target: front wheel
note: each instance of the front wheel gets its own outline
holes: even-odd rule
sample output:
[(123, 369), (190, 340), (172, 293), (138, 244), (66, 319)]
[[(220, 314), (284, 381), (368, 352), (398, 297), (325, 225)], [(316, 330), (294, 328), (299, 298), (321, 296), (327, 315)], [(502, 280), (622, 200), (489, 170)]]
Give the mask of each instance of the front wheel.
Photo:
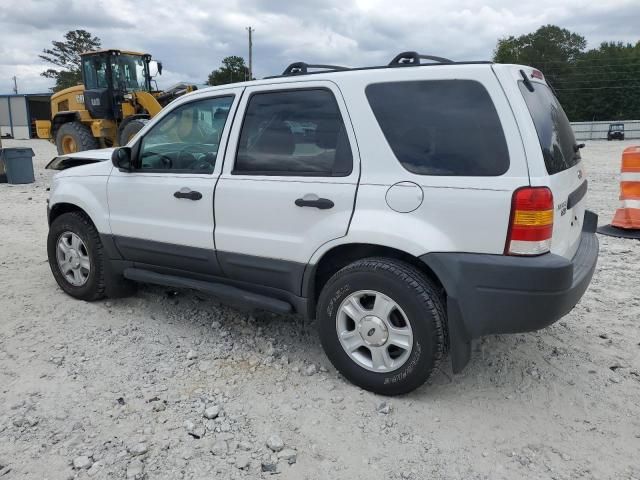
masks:
[(103, 257), (103, 247), (98, 232), (86, 216), (79, 212), (69, 212), (61, 215), (54, 220), (50, 227), (47, 242), (48, 259), (52, 273), (59, 286), (68, 294), (76, 298), (89, 301), (96, 300), (105, 296), (105, 273)]
[(365, 389), (384, 395), (395, 395), (410, 392), (424, 383), (437, 367), (445, 352), (445, 330), (446, 320), (442, 295), (430, 279), (410, 264), (393, 259), (381, 258), (370, 258), (357, 261), (340, 270), (327, 282), (320, 295), (317, 314), (321, 342), (327, 355), (335, 367), (351, 382)]

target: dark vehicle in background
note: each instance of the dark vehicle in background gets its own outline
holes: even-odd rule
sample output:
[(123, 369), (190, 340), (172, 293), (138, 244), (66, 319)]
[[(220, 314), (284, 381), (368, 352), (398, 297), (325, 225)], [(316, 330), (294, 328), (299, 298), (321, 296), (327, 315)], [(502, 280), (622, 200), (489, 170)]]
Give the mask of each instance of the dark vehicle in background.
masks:
[(616, 140), (624, 140), (625, 137), (624, 132), (624, 124), (620, 123), (616, 123), (611, 125), (610, 123), (607, 135), (607, 141)]

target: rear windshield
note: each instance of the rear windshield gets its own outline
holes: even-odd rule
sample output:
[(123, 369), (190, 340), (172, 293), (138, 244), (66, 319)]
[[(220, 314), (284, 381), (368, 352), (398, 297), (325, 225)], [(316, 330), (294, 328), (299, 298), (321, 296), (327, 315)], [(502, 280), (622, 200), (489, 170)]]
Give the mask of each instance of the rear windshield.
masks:
[(415, 174), (439, 176), (496, 176), (504, 174), (509, 169), (509, 154), (499, 117), (487, 90), (481, 83), (471, 80), (429, 80), (382, 83), (367, 85), (366, 93), (369, 103), (391, 149), (404, 168)]
[(534, 92), (530, 92), (524, 82), (519, 82), (519, 86), (535, 125), (548, 174), (552, 175), (575, 166), (581, 159), (579, 151), (576, 147), (576, 143), (573, 131), (566, 115), (560, 104), (548, 86), (540, 83), (533, 83)]

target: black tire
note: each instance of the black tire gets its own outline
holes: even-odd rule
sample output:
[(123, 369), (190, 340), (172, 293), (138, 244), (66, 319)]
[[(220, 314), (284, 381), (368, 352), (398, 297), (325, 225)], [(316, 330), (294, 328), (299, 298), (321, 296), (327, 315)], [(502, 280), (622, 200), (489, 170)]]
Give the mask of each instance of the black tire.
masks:
[[(74, 121), (62, 124), (56, 133), (56, 144), (59, 155), (71, 153), (75, 151), (82, 151), (95, 149), (99, 148), (99, 144), (98, 139), (94, 137), (89, 127), (79, 122)], [(72, 148), (68, 148), (69, 140), (70, 138), (75, 146), (75, 150)]]
[[(96, 229), (87, 216), (80, 212), (69, 212), (61, 215), (54, 220), (50, 226), (47, 241), (47, 249), (49, 264), (54, 277), (61, 288), (68, 294), (75, 298), (87, 301), (93, 301), (105, 297), (105, 270), (103, 245)], [(90, 264), (90, 270), (86, 283), (80, 286), (74, 286), (66, 280), (58, 265), (56, 252), (59, 238), (64, 232), (72, 232), (79, 236), (86, 246)]]
[(120, 134), (119, 141), (119, 145), (122, 146), (126, 145), (132, 137), (140, 131), (147, 123), (149, 119), (135, 119), (128, 122), (122, 130)]
[[(445, 353), (446, 347), (446, 339), (445, 335), (446, 319), (443, 296), (431, 280), (416, 268), (404, 262), (386, 258), (367, 258), (355, 262), (338, 271), (325, 285), (319, 297), (317, 309), (318, 328), (321, 342), (328, 357), (336, 368), (349, 380), (362, 388), (384, 395), (395, 395), (407, 393), (421, 386), (437, 368)], [(373, 372), (364, 368), (351, 359), (341, 346), (336, 329), (336, 317), (339, 307), (347, 296), (359, 290), (375, 290), (393, 299), (405, 313), (413, 331), (413, 343), (411, 352), (407, 360), (396, 370), (386, 373)]]

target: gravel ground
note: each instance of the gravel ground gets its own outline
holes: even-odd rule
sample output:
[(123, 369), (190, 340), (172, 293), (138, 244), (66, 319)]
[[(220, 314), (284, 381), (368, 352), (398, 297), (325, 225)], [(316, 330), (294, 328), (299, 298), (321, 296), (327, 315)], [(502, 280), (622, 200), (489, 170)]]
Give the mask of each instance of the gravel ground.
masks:
[[(43, 167), (56, 152), (46, 141), (4, 141), (5, 146), (31, 146), (35, 150), (36, 183), (31, 185), (0, 185), (0, 480), (93, 478), (204, 479), (266, 478), (275, 472), (282, 479), (416, 479), (437, 478), (494, 479), (640, 478), (640, 299), (640, 243), (601, 236), (601, 256), (592, 285), (576, 309), (555, 325), (537, 333), (486, 337), (475, 344), (471, 362), (461, 374), (453, 376), (448, 364), (424, 387), (407, 396), (388, 399), (358, 389), (341, 378), (322, 353), (314, 326), (299, 318), (236, 310), (195, 292), (143, 286), (135, 297), (89, 303), (73, 300), (58, 289), (47, 264), (45, 203), (50, 172)], [(618, 173), (621, 151), (629, 142), (592, 142), (583, 150), (590, 182), (589, 207), (601, 215), (601, 223), (609, 222), (618, 203)]]

